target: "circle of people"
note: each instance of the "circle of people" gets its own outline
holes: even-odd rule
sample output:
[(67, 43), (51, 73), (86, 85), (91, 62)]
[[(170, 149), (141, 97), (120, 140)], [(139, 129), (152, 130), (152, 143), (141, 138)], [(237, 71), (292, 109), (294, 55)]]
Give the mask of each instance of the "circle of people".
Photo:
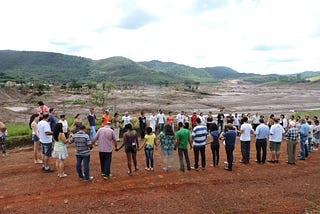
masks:
[[(90, 173), (90, 151), (94, 145), (98, 145), (101, 173), (104, 179), (112, 178), (111, 170), (112, 152), (124, 149), (127, 159), (128, 175), (132, 175), (133, 171), (139, 171), (136, 155), (138, 151), (143, 149), (145, 153), (145, 170), (154, 172), (154, 151), (158, 141), (163, 158), (163, 171), (173, 170), (174, 160), (174, 150), (178, 150), (180, 171), (206, 169), (206, 146), (210, 145), (212, 153), (212, 161), (211, 168), (219, 165), (219, 156), (220, 144), (224, 144), (227, 160), (225, 170), (232, 171), (234, 150), (237, 136), (240, 136), (241, 150), (241, 158), (240, 163), (249, 164), (252, 135), (255, 135), (256, 158), (255, 162), (259, 164), (270, 163), (279, 163), (280, 152), (283, 138), (286, 138), (287, 146), (288, 164), (296, 164), (296, 145), (300, 146), (299, 160), (306, 160), (308, 153), (318, 150), (320, 131), (319, 121), (317, 115), (311, 119), (307, 114), (304, 118), (291, 116), (288, 121), (283, 113), (277, 119), (273, 114), (266, 118), (256, 112), (253, 116), (249, 113), (240, 115), (231, 113), (225, 115), (222, 109), (215, 117), (210, 111), (206, 117), (201, 113), (194, 112), (190, 118), (183, 110), (174, 117), (171, 111), (167, 117), (160, 109), (157, 115), (154, 111), (148, 120), (143, 111), (138, 119), (140, 133), (133, 128), (132, 119), (127, 111), (120, 120), (118, 112), (114, 114), (112, 120), (107, 109), (101, 119), (101, 126), (96, 133), (96, 116), (93, 107), (87, 117), (90, 128), (90, 135), (87, 134), (87, 129), (82, 123), (81, 115), (77, 114), (70, 129), (64, 115), (60, 115), (60, 121), (55, 116), (55, 110), (46, 106), (40, 100), (37, 114), (31, 116), (29, 125), (32, 130), (32, 140), (34, 144), (34, 164), (42, 164), (42, 171), (46, 173), (55, 171), (49, 165), (50, 156), (55, 158), (58, 177), (63, 178), (67, 176), (64, 170), (64, 161), (68, 156), (66, 143), (74, 143), (76, 148), (76, 170), (80, 180), (89, 181), (94, 180)], [(194, 152), (194, 165), (191, 166), (187, 147)], [(118, 145), (120, 141), (121, 124), (123, 128), (123, 139), (122, 144)], [(269, 140), (270, 158), (267, 161), (267, 146)], [(38, 153), (41, 144), (42, 156)], [(201, 166), (198, 164), (201, 156)], [(142, 140), (140, 144), (138, 134)], [(177, 126), (175, 134), (175, 124)]]

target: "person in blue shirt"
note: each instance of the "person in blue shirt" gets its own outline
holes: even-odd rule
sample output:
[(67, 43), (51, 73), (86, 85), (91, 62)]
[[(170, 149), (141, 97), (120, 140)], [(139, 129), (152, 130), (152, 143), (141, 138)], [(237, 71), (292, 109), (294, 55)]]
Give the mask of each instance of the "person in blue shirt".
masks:
[(309, 127), (308, 124), (307, 124), (305, 119), (301, 119), (301, 127), (299, 131), (300, 137), (300, 160), (305, 160), (306, 156), (305, 143), (306, 143), (309, 131)]
[[(259, 121), (260, 123), (257, 127), (255, 132), (254, 133), (256, 137), (256, 163), (263, 164), (265, 163), (267, 154), (267, 140), (269, 136), (269, 128), (265, 123), (264, 119), (260, 117)], [(261, 149), (262, 151), (262, 158), (261, 155)]]
[(237, 134), (233, 125), (231, 124), (227, 124), (226, 129), (227, 127), (227, 131), (225, 133), (221, 133), (221, 135), (220, 139), (224, 139), (225, 149), (227, 157), (228, 166), (224, 168), (226, 169), (224, 170), (231, 171), (232, 171), (233, 156), (233, 152), (235, 147), (236, 138)]

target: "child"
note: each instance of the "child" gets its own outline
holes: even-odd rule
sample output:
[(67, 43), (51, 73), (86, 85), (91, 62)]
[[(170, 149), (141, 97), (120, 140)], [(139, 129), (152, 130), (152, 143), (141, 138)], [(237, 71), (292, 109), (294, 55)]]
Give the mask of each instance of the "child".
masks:
[(154, 145), (156, 145), (156, 137), (154, 133), (151, 131), (153, 131), (151, 127), (147, 127), (146, 129), (147, 135), (145, 135), (145, 139), (144, 143), (140, 149), (138, 150), (140, 150), (144, 147), (145, 154), (146, 158), (146, 168), (144, 168), (148, 171), (153, 171), (154, 169), (154, 161), (153, 157)]
[(6, 127), (4, 123), (0, 122), (0, 143), (2, 150), (3, 156), (6, 156), (6, 149), (5, 140), (7, 135), (7, 131)]

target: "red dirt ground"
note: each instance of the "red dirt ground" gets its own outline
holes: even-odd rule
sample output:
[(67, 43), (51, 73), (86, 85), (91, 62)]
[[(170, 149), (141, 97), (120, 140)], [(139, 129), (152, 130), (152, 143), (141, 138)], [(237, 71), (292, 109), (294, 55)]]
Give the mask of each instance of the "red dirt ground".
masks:
[[(160, 148), (155, 153), (155, 172), (144, 171), (145, 161), (143, 150), (138, 152), (138, 163), (140, 170), (131, 177), (127, 175), (126, 157), (123, 151), (113, 152), (112, 167), (113, 178), (105, 181), (100, 175), (97, 147), (93, 149), (91, 155), (91, 174), (94, 178), (93, 182), (79, 181), (76, 174), (75, 165), (75, 156), (74, 147), (69, 145), (68, 149), (69, 155), (65, 162), (65, 167), (68, 177), (59, 179), (56, 173), (41, 173), (41, 165), (33, 165), (32, 148), (26, 147), (9, 150), (8, 157), (0, 157), (0, 213), (180, 213), (295, 213), (318, 213), (320, 209), (320, 168), (319, 164), (320, 156), (318, 152), (313, 152), (306, 161), (297, 161), (296, 165), (286, 165), (285, 141), (282, 145), (282, 153), (279, 164), (268, 163), (261, 165), (255, 163), (255, 149), (252, 141), (251, 148), (251, 162), (247, 166), (239, 163), (241, 154), (238, 141), (235, 151), (235, 162), (233, 172), (224, 171), (225, 151), (220, 148), (220, 165), (216, 168), (208, 167), (212, 160), (210, 148), (207, 146), (207, 165), (206, 170), (181, 173), (177, 168), (167, 173), (161, 172), (161, 161)], [(193, 151), (190, 151), (191, 164), (194, 164)], [(54, 166), (53, 159), (50, 164)]]

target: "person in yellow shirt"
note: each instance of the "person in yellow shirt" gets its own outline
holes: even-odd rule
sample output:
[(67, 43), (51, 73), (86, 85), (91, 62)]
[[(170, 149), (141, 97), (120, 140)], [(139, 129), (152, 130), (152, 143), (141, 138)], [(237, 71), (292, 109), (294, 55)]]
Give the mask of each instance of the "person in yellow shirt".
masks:
[(146, 130), (147, 134), (145, 135), (145, 139), (144, 143), (139, 150), (140, 150), (144, 147), (145, 154), (146, 158), (146, 168), (144, 168), (148, 171), (153, 171), (154, 169), (154, 160), (153, 155), (154, 151), (154, 147), (156, 144), (156, 137), (154, 133), (153, 134), (152, 129), (151, 127), (147, 127)]

